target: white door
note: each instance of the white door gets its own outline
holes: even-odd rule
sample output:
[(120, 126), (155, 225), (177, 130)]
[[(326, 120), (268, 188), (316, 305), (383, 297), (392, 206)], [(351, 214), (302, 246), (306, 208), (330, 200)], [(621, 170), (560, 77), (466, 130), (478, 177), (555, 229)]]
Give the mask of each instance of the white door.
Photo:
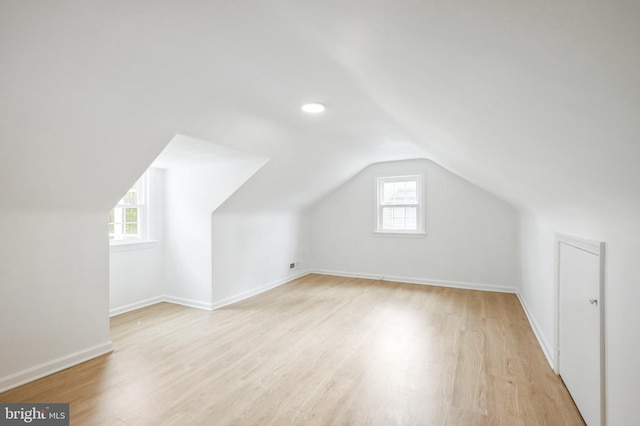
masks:
[(573, 398), (585, 421), (589, 426), (604, 425), (604, 400), (603, 387), (604, 381), (601, 316), (602, 311), (601, 268), (600, 250), (591, 250), (589, 246), (576, 245), (558, 240), (558, 282), (559, 316), (558, 320), (559, 330), (558, 371)]

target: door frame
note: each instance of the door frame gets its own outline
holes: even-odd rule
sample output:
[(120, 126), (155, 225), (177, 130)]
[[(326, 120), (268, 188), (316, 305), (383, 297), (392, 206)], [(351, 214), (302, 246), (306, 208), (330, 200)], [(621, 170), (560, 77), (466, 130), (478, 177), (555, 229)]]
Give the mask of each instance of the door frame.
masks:
[(605, 362), (605, 293), (604, 289), (605, 277), (605, 243), (600, 241), (590, 240), (560, 233), (555, 233), (555, 292), (554, 296), (555, 314), (554, 322), (555, 328), (554, 351), (554, 364), (553, 368), (556, 375), (560, 375), (560, 323), (559, 319), (560, 313), (560, 248), (562, 243), (588, 252), (598, 256), (599, 264), (599, 287), (598, 304), (600, 323), (599, 337), (600, 339), (600, 393), (601, 415), (601, 425), (606, 425), (606, 385)]

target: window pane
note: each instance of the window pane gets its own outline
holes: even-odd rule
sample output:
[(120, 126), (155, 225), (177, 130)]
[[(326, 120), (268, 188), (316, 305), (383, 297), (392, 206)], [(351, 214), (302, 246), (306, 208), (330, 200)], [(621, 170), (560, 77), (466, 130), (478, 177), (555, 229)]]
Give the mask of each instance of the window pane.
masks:
[(395, 207), (394, 209), (393, 207), (392, 222), (392, 228), (397, 230), (401, 230), (405, 229), (405, 208), (403, 207)]
[[(110, 225), (110, 239), (118, 239), (122, 238), (123, 232), (123, 225), (120, 223), (117, 223)], [(111, 230), (113, 230), (113, 233), (111, 233)]]
[(391, 229), (391, 211), (392, 209), (388, 207), (384, 207), (382, 210), (382, 229)]
[(124, 212), (122, 208), (114, 208), (109, 215), (109, 223), (122, 223), (123, 221), (123, 214)]
[(126, 233), (126, 238), (137, 238), (138, 234), (138, 224), (136, 223), (129, 223), (125, 225)]
[(383, 231), (416, 232), (420, 229), (421, 218), (420, 179), (418, 176), (406, 176), (404, 177), (379, 178), (378, 197), (379, 203), (379, 229)]
[(145, 197), (145, 183), (147, 178), (145, 174), (129, 189), (116, 206), (109, 214), (108, 220), (109, 228), (109, 238), (112, 240), (139, 239), (144, 237), (143, 232), (146, 228), (146, 216), (146, 212), (143, 206), (148, 203)]
[(128, 223), (137, 222), (138, 220), (138, 208), (126, 208), (125, 211), (125, 222)]
[(416, 182), (414, 181), (409, 181), (405, 183), (404, 190), (404, 203), (407, 204), (413, 204), (417, 203), (417, 193)]
[(417, 207), (382, 207), (382, 230), (388, 230), (413, 231), (417, 230)]
[(122, 197), (121, 203), (126, 204), (138, 204), (138, 203), (137, 182), (127, 193), (123, 198)]
[(386, 204), (391, 204), (393, 200), (394, 187), (394, 183), (390, 182), (388, 182), (383, 184), (383, 203)]
[(417, 193), (417, 185), (416, 181), (396, 181), (394, 182), (384, 182), (382, 186), (382, 195), (381, 199), (383, 204), (416, 204), (418, 200)]
[(405, 230), (417, 230), (417, 208), (415, 207), (406, 207), (405, 210)]

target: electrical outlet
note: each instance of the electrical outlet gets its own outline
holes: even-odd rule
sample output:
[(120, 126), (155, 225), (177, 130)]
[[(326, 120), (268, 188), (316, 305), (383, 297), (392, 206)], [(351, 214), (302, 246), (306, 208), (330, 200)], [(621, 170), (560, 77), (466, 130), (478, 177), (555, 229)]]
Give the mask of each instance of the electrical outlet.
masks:
[(295, 263), (290, 263), (289, 265), (289, 269), (292, 270), (296, 269), (296, 263), (294, 262)]

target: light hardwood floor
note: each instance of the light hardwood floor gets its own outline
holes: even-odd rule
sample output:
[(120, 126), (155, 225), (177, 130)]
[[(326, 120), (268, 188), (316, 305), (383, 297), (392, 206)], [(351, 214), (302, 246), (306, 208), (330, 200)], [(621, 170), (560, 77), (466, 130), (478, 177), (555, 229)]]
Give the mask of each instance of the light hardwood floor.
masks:
[(112, 318), (113, 353), (1, 394), (1, 402), (70, 402), (72, 425), (398, 425), (580, 425), (584, 424), (562, 382), (548, 366), (515, 295), (317, 275), (309, 275), (263, 294), (212, 312), (163, 303)]

